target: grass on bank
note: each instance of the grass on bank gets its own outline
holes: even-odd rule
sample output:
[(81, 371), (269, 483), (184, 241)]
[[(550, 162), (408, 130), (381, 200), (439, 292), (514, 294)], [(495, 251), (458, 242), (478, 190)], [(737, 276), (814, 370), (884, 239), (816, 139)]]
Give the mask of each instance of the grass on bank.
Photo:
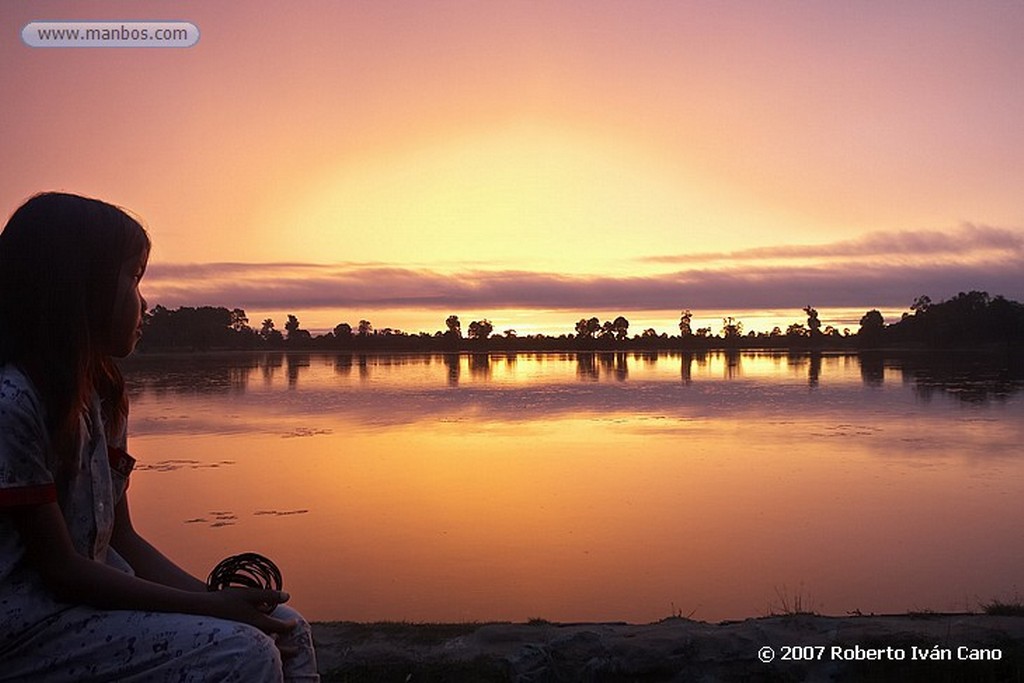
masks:
[(992, 616), (1007, 616), (1020, 617), (1024, 616), (1024, 600), (1018, 595), (1008, 601), (1004, 601), (997, 599), (993, 599), (987, 603), (984, 603), (980, 605), (984, 614)]
[(775, 586), (776, 602), (770, 602), (766, 611), (766, 616), (816, 616), (820, 614), (814, 610), (814, 602), (810, 595), (806, 593), (803, 581), (796, 590), (790, 591), (784, 583), (782, 587)]

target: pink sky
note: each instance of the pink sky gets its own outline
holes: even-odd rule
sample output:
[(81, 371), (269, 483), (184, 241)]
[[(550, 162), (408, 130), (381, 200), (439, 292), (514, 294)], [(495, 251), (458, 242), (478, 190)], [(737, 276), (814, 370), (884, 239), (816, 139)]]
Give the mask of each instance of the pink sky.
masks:
[[(37, 190), (60, 189), (98, 196), (141, 214), (156, 241), (146, 293), (152, 304), (242, 306), (253, 318), (296, 313), (311, 329), (364, 319), (413, 331), (451, 313), (565, 331), (582, 315), (634, 311), (669, 332), (680, 308), (711, 311), (801, 308), (903, 309), (920, 293), (939, 299), (973, 288), (1024, 299), (1024, 127), (1024, 3), (797, 3), (653, 2), (325, 2), (281, 3), (42, 2), (0, 4), (0, 93), (0, 203), (8, 213)], [(188, 49), (41, 49), (24, 46), (19, 33), (28, 21), (50, 19), (181, 19), (200, 27), (200, 43)]]

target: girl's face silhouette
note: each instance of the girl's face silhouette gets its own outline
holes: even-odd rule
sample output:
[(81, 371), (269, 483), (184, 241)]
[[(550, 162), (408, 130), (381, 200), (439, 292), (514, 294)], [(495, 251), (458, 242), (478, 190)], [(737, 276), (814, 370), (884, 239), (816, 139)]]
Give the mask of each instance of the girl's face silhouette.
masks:
[(132, 257), (122, 265), (118, 279), (118, 287), (111, 322), (111, 328), (108, 353), (115, 357), (125, 357), (132, 352), (141, 336), (142, 318), (146, 303), (139, 291), (139, 284), (145, 269), (146, 257)]

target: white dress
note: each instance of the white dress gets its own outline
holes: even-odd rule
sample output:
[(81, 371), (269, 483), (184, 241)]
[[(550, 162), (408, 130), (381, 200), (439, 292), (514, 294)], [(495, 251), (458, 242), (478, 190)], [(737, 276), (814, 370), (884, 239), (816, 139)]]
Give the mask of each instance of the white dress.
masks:
[(109, 546), (116, 504), (124, 494), (134, 460), (124, 452), (124, 437), (108, 449), (97, 395), (91, 403), (88, 416), (83, 416), (78, 468), (59, 489), (53, 475), (55, 466), (44, 421), (44, 409), (31, 382), (16, 366), (0, 364), (0, 681), (123, 681), (127, 682), (274, 681), (319, 681), (309, 626), (294, 610), (282, 605), (272, 615), (279, 618), (300, 620), (294, 632), (280, 638), (281, 645), (299, 646), (299, 654), (282, 662), (273, 639), (254, 627), (233, 621), (186, 614), (99, 609), (57, 601), (25, 558), (25, 547), (8, 511), (11, 507), (58, 501), (76, 550), (84, 556), (131, 573), (131, 567)]

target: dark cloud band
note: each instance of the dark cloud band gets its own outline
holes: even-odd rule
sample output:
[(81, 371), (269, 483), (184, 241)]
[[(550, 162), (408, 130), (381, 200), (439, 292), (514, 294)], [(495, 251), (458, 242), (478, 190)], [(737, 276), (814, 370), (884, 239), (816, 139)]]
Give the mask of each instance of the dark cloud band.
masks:
[[(428, 269), (368, 263), (318, 264), (276, 263), (154, 264), (147, 276), (150, 301), (172, 307), (183, 305), (221, 305), (257, 309), (305, 310), (323, 308), (521, 309), (594, 310), (740, 309), (798, 307), (811, 303), (821, 307), (907, 307), (917, 295), (927, 294), (937, 301), (974, 288), (1016, 299), (1024, 299), (1024, 237), (1015, 231), (966, 225), (957, 233), (875, 233), (858, 240), (815, 246), (784, 246), (735, 252), (728, 255), (697, 254), (689, 257), (690, 267), (653, 275), (635, 276), (571, 276), (523, 270), (464, 270), (452, 273)], [(737, 262), (716, 266), (708, 262), (727, 258)], [(792, 265), (778, 265), (785, 258), (798, 260)]]

